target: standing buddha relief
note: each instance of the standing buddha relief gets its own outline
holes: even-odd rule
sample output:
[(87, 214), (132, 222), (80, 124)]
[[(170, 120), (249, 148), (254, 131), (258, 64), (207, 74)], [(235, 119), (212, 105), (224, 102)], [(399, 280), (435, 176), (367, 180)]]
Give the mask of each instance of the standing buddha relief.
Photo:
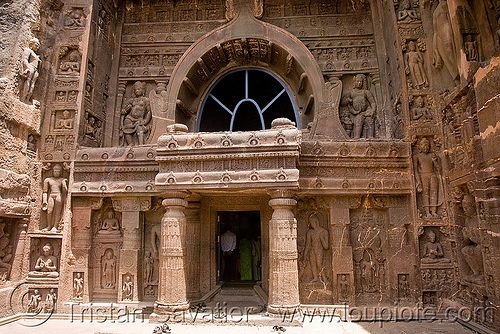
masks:
[(418, 49), (417, 46), (417, 42), (411, 39), (408, 43), (407, 50), (404, 56), (405, 67), (405, 71), (407, 75), (409, 75), (411, 87), (417, 89), (427, 88), (429, 85), (424, 65), (424, 57), (422, 52), (425, 51), (425, 44), (421, 41), (418, 42)]
[(320, 226), (319, 218), (316, 213), (311, 213), (308, 220), (309, 228), (306, 235), (305, 254), (306, 268), (309, 267), (312, 274), (312, 279), (311, 283), (318, 282), (328, 283), (328, 279), (325, 266), (324, 265), (325, 251), (329, 249), (329, 237), (328, 230)]
[(436, 153), (430, 151), (430, 141), (425, 137), (420, 139), (418, 147), (419, 152), (414, 155), (414, 169), (416, 181), (416, 188), (417, 192), (420, 196), (419, 208), (423, 218), (426, 219), (439, 218), (440, 216), (438, 209), (443, 205), (443, 187), (441, 175), (442, 171), (440, 160)]
[(433, 39), (433, 45), (434, 51), (433, 64), (436, 69), (441, 70), (444, 66), (450, 75), (455, 85), (459, 83), (460, 79), (455, 51), (454, 39), (453, 32), (448, 5), (446, 0), (439, 0), (439, 3), (433, 13), (433, 28), (434, 32)]

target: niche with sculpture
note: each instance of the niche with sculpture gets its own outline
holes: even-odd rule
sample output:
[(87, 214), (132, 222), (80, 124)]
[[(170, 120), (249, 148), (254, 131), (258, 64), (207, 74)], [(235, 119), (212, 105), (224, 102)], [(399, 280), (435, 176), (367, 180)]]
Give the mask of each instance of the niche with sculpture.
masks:
[(483, 241), (481, 235), (481, 233), (478, 229), (467, 227), (462, 228), (462, 243), (459, 250), (462, 258), (464, 260), (461, 266), (461, 269), (463, 273), (461, 282), (465, 285), (484, 287), (485, 285), (485, 278), (483, 246)]
[(387, 238), (386, 232), (388, 228), (387, 219), (387, 210), (383, 209), (376, 209), (367, 207), (350, 210), (350, 239), (352, 247), (353, 255), (355, 290), (358, 299), (365, 300), (369, 303), (379, 299), (381, 294), (384, 293), (387, 287), (387, 272), (385, 255), (383, 248), (384, 242)]
[(439, 220), (442, 216), (444, 194), (443, 173), (441, 159), (436, 151), (435, 145), (431, 145), (431, 141), (426, 136), (417, 138), (414, 146), (413, 157), (416, 190), (417, 192), (417, 204), (420, 217), (425, 220)]
[(144, 245), (142, 265), (142, 288), (144, 300), (154, 301), (157, 296), (158, 291), (159, 273), (159, 260), (161, 232), (161, 220), (165, 211), (164, 207), (161, 204), (161, 199), (153, 201), (154, 204), (151, 210), (146, 213), (144, 231)]
[[(44, 171), (43, 176), (44, 176), (42, 190), (42, 201), (41, 205), (42, 213), (41, 217), (42, 223), (40, 227), (43, 232), (60, 232), (62, 229), (64, 208), (66, 204), (66, 199), (68, 192), (68, 187), (67, 170), (70, 168), (64, 163), (48, 163), (43, 168)], [(44, 224), (46, 227), (41, 228)]]
[(305, 208), (305, 210), (299, 212), (297, 216), (297, 242), (299, 254), (299, 289), (300, 299), (302, 303), (311, 304), (332, 304), (332, 268), (331, 264), (332, 258), (331, 252), (328, 211), (324, 209), (314, 210)]
[(444, 298), (449, 295), (453, 288), (455, 279), (454, 274), (454, 269), (452, 261), (452, 255), (451, 246), (449, 240), (449, 231), (443, 227), (433, 226), (421, 227), (419, 231), (419, 243), (420, 269), (422, 284), (423, 296), (430, 296), (435, 295), (440, 298)]
[(15, 252), (15, 242), (17, 239), (17, 235), (16, 226), (12, 219), (6, 218), (0, 218), (0, 285), (9, 281), (12, 269), (13, 259)]
[(58, 294), (58, 289), (54, 288), (34, 288), (28, 290), (27, 294), (26, 307), (25, 311), (32, 314), (47, 313), (54, 313), (56, 310)]
[(30, 270), (28, 274), (28, 278), (33, 279), (47, 279), (54, 280), (59, 278), (61, 247), (61, 238), (31, 238), (30, 259)]
[(153, 87), (144, 81), (135, 81), (126, 87), (125, 96), (120, 112), (119, 130), (120, 142), (120, 146), (128, 146), (143, 145), (147, 143), (152, 131), (152, 121), (151, 96), (155, 94)]
[(101, 242), (120, 241), (122, 236), (121, 227), (121, 213), (114, 210), (110, 200), (106, 199), (102, 206), (99, 210), (93, 211), (92, 216), (92, 226), (94, 234), (97, 240)]
[(93, 247), (92, 256), (93, 268), (92, 273), (93, 281), (92, 300), (95, 301), (107, 301), (111, 302), (116, 301), (119, 296), (121, 296), (121, 286), (119, 286), (118, 272), (119, 266), (119, 258), (121, 243), (117, 242), (107, 242), (103, 241), (98, 243)]
[(370, 77), (364, 74), (358, 74), (354, 76), (345, 75), (342, 79), (342, 95), (339, 113), (341, 122), (348, 136), (353, 139), (357, 139), (364, 138), (368, 139), (380, 137), (381, 131), (382, 121), (378, 116), (377, 103), (375, 99), (375, 94), (370, 84)]

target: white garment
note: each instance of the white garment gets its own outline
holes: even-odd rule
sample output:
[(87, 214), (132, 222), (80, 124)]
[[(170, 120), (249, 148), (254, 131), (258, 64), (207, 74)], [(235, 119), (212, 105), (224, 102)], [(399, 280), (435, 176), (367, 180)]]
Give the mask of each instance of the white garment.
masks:
[(226, 231), (226, 232), (221, 235), (221, 247), (223, 252), (235, 251), (236, 247), (236, 243), (237, 239), (236, 234), (235, 234), (229, 230)]

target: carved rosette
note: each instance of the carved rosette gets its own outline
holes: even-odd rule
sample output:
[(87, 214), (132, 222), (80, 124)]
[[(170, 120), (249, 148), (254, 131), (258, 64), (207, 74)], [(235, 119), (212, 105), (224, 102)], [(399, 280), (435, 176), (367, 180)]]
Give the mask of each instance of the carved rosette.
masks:
[(159, 287), (158, 300), (155, 304), (155, 313), (160, 314), (167, 314), (185, 311), (189, 308), (189, 304), (187, 300), (186, 293), (187, 292), (185, 270), (186, 272), (185, 259), (186, 217), (184, 211), (188, 203), (185, 199), (185, 193), (171, 193), (169, 198), (165, 199), (162, 204), (166, 207), (166, 212), (161, 223), (161, 234), (160, 271), (160, 282)]
[(296, 200), (292, 198), (294, 190), (274, 190), (270, 192), (272, 198), (268, 203), (274, 210), (269, 225), (270, 272), (269, 279), (269, 303), (267, 309), (269, 313), (278, 314), (293, 314), (299, 310), (298, 276), (297, 228), (297, 222), (292, 210), (297, 204)]

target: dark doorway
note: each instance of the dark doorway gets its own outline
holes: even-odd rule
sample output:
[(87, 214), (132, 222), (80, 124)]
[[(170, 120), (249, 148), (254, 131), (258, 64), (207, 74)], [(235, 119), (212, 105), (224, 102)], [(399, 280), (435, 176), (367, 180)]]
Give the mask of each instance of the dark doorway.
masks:
[(218, 217), (218, 224), (217, 239), (218, 243), (217, 252), (218, 282), (257, 282), (261, 280), (261, 236), (260, 211), (222, 211), (217, 213)]

